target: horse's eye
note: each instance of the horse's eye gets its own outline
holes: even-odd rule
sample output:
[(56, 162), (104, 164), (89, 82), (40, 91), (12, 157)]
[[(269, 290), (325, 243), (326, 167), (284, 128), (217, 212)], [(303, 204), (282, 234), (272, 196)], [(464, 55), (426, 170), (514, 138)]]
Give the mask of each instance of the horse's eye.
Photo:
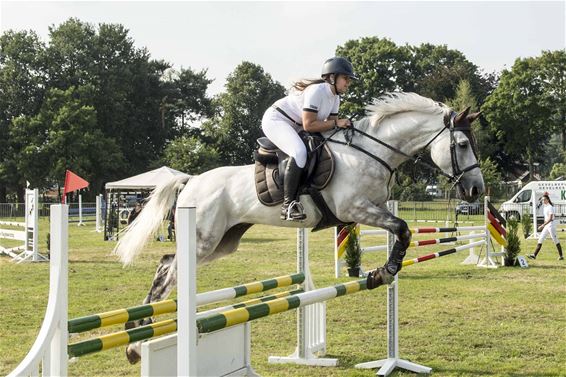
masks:
[(458, 146), (461, 148), (466, 149), (468, 146), (468, 142), (466, 141), (461, 141), (463, 142), (458, 142)]

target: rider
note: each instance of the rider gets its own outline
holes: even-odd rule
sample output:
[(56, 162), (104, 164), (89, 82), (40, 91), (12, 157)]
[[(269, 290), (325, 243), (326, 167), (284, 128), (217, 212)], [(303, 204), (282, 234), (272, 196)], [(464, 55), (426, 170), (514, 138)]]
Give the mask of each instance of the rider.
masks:
[(289, 156), (284, 177), (284, 200), (281, 211), (281, 220), (301, 221), (307, 218), (298, 200), (298, 188), (300, 179), (307, 160), (307, 148), (298, 134), (302, 130), (312, 133), (328, 131), (334, 127), (346, 128), (351, 126), (350, 119), (338, 119), (338, 112), (340, 101), (340, 95), (346, 93), (352, 79), (357, 79), (354, 73), (352, 65), (348, 60), (342, 57), (334, 57), (325, 61), (322, 68), (321, 79), (307, 80), (302, 80), (293, 84), (290, 94), (274, 103), (265, 113), (262, 120), (262, 128), (265, 135), (280, 149)]

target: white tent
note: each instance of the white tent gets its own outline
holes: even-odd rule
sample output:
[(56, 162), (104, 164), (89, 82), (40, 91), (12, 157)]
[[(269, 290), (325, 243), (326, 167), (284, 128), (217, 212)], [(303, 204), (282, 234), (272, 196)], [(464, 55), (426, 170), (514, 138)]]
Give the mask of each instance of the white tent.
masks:
[(104, 239), (108, 240), (112, 239), (117, 241), (119, 231), (121, 227), (126, 225), (132, 205), (131, 201), (133, 196), (134, 202), (147, 197), (150, 191), (154, 189), (157, 185), (169, 181), (172, 177), (180, 176), (191, 177), (182, 172), (163, 166), (163, 167), (144, 173), (118, 181), (110, 182), (105, 185), (106, 193), (106, 199), (105, 203), (113, 203), (105, 207), (105, 216)]
[(189, 177), (187, 174), (170, 168), (164, 165), (163, 167), (153, 170), (131, 177), (118, 181), (110, 182), (105, 185), (105, 190), (152, 190), (160, 183), (166, 182), (175, 176), (180, 176), (178, 175)]

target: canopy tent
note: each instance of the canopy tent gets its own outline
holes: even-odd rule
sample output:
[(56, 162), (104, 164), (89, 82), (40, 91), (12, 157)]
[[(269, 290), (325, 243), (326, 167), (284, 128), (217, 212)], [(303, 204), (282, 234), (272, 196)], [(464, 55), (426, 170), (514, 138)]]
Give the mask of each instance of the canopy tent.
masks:
[(105, 184), (106, 196), (106, 201), (109, 205), (104, 204), (106, 208), (105, 212), (105, 226), (104, 239), (108, 240), (112, 239), (117, 240), (120, 229), (128, 223), (129, 214), (134, 204), (143, 200), (148, 197), (151, 192), (157, 185), (168, 181), (174, 177), (183, 176), (189, 179), (190, 175), (164, 166), (163, 167), (121, 180)]
[(105, 185), (105, 190), (126, 190), (130, 191), (137, 190), (151, 190), (155, 188), (157, 184), (168, 181), (171, 178), (179, 175), (189, 177), (187, 174), (170, 168), (166, 166), (164, 166), (157, 169), (121, 180), (120, 181), (110, 182)]

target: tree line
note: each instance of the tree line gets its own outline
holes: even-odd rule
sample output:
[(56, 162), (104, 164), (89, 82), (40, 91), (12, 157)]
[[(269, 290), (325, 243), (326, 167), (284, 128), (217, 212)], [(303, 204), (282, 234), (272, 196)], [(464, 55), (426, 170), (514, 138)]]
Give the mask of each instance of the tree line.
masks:
[[(252, 163), (256, 140), (261, 134), (261, 117), (269, 105), (286, 94), (286, 89), (258, 64), (244, 61), (227, 77), (224, 92), (212, 97), (206, 94), (212, 80), (206, 70), (176, 69), (172, 63), (153, 59), (147, 48), (138, 48), (124, 26), (117, 24), (92, 25), (73, 18), (57, 26), (50, 27), (48, 44), (41, 40), (34, 31), (7, 31), (0, 36), (0, 202), (5, 202), (10, 195), (22, 201), (24, 185), (42, 188), (62, 186), (65, 169), (70, 169), (91, 182), (91, 195), (102, 192), (104, 183), (140, 173), (164, 164), (190, 174), (196, 174), (220, 166)], [(566, 50), (544, 51), (538, 57), (518, 58), (510, 69), (500, 73), (485, 73), (461, 52), (443, 45), (423, 44), (418, 46), (398, 45), (386, 38), (368, 37), (349, 41), (336, 48), (336, 54), (350, 59), (360, 79), (354, 82), (343, 99), (342, 116), (362, 117), (365, 107), (374, 98), (391, 91), (411, 91), (447, 104), (459, 111), (468, 105), (484, 114), (473, 131), (479, 143), (482, 168), (488, 182), (496, 182), (526, 161), (531, 171), (537, 163), (542, 174), (549, 177), (566, 176)], [(401, 181), (436, 179), (434, 172), (403, 166)], [(408, 192), (416, 186), (407, 184)]]

